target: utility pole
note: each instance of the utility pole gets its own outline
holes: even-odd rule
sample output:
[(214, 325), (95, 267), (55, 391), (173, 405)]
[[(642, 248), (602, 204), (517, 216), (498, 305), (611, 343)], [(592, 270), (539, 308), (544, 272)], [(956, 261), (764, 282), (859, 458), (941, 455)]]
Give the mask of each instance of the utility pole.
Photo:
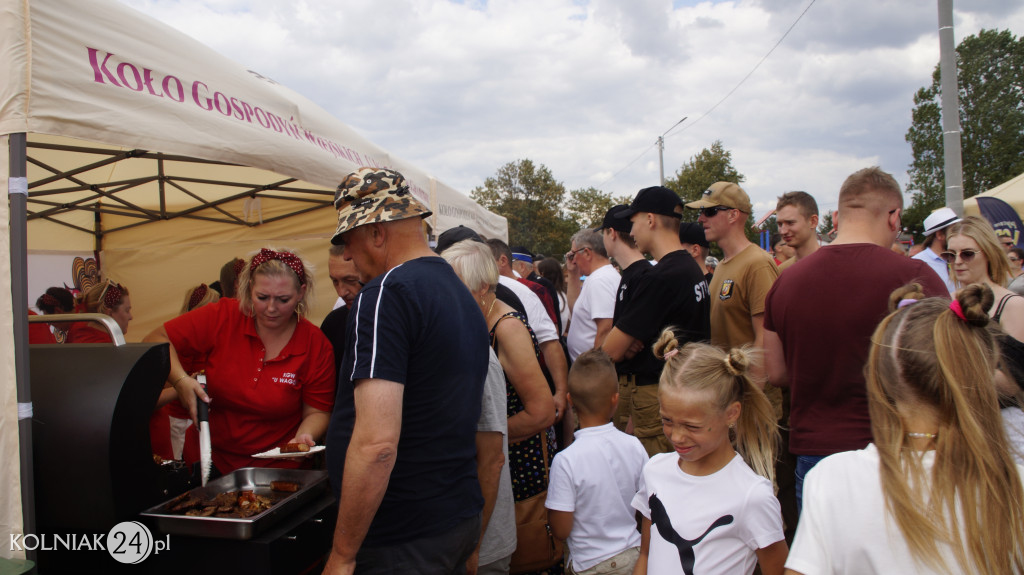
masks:
[(665, 186), (664, 165), (663, 157), (664, 147), (664, 136), (673, 129), (684, 122), (689, 117), (684, 117), (670, 128), (664, 133), (658, 137), (657, 142), (659, 154), (660, 184), (661, 186)]
[(953, 0), (938, 0), (940, 52), (941, 98), (946, 206), (950, 208), (959, 216), (963, 216), (963, 201), (961, 135), (959, 119), (958, 78), (953, 23)]

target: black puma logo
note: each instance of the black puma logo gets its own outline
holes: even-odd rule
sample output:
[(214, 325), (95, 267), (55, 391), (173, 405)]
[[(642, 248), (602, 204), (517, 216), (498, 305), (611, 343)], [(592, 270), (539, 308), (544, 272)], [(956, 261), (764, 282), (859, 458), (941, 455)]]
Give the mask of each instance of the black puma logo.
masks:
[(694, 546), (700, 543), (710, 532), (716, 528), (731, 524), (734, 519), (732, 515), (726, 515), (714, 521), (700, 537), (692, 541), (684, 539), (678, 534), (672, 526), (671, 521), (663, 504), (653, 493), (649, 499), (649, 505), (651, 512), (651, 520), (657, 527), (662, 538), (676, 546), (678, 550), (682, 567), (685, 575), (694, 575), (693, 571), (695, 560)]

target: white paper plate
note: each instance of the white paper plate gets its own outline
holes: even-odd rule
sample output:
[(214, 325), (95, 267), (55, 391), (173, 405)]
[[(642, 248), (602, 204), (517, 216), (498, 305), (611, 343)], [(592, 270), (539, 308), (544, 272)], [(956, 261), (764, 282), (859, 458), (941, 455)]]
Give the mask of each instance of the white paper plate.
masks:
[(282, 453), (279, 447), (260, 453), (251, 455), (255, 458), (292, 458), (303, 457), (325, 450), (325, 445), (318, 445), (316, 446), (310, 447), (309, 451), (304, 452)]

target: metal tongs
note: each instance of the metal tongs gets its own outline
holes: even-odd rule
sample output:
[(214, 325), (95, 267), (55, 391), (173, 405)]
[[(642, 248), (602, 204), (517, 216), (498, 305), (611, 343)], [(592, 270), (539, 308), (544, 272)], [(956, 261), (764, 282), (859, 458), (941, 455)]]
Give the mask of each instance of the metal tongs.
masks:
[[(197, 397), (197, 417), (199, 424), (200, 461), (201, 469), (201, 485), (206, 487), (212, 468), (212, 450), (210, 437), (208, 404)], [(206, 389), (206, 378), (205, 373), (200, 372), (196, 377), (196, 379), (205, 392)]]

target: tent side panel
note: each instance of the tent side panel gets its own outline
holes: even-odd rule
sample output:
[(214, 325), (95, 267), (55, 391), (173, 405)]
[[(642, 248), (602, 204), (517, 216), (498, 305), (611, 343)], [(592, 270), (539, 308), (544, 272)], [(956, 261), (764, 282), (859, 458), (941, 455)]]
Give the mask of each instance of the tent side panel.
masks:
[[(10, 542), (13, 535), (23, 534), (20, 470), (18, 408), (15, 366), (15, 340), (14, 336), (10, 249), (10, 213), (8, 200), (6, 196), (0, 203), (0, 293), (8, 294), (0, 300), (0, 461), (5, 462), (0, 467), (0, 488), (6, 496), (0, 498), (0, 541)], [(9, 175), (8, 138), (4, 135), (0, 140), (0, 181), (7, 183)], [(0, 545), (0, 557), (21, 559), (25, 557), (24, 551), (11, 550), (9, 545)]]

